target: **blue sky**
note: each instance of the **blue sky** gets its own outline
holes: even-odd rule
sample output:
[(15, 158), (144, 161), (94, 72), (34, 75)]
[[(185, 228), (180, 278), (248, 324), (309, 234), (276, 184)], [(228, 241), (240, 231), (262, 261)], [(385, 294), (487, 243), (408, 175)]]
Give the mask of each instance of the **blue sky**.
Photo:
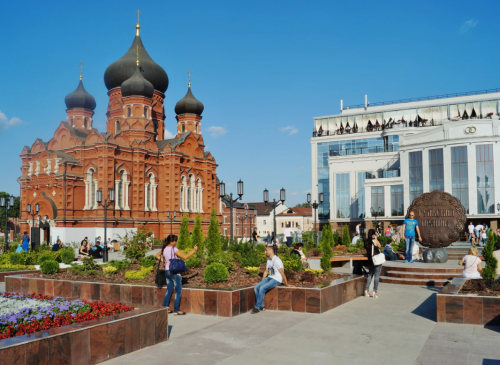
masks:
[(281, 187), (287, 189), (287, 205), (303, 202), (311, 185), (311, 153), (310, 140), (314, 117), (339, 113), (340, 98), (347, 105), (363, 103), (365, 93), (372, 102), (500, 87), (497, 15), (500, 4), (494, 1), (353, 1), (347, 2), (325, 1), (122, 1), (71, 2), (10, 1), (2, 5), (2, 20), (0, 70), (0, 140), (1, 170), (0, 189), (19, 196), (20, 153), (24, 145), (32, 145), (37, 137), (47, 142), (65, 115), (64, 97), (75, 89), (78, 82), (80, 61), (84, 62), (84, 85), (97, 101), (93, 126), (104, 132), (107, 97), (103, 77), (106, 67), (124, 54), (134, 39), (136, 9), (141, 8), (141, 36), (149, 55), (167, 71), (170, 81), (165, 103), (167, 131), (175, 132), (175, 103), (184, 96), (187, 88), (187, 70), (193, 70), (192, 89), (195, 96), (204, 103), (202, 130), (206, 145), (219, 163), (218, 176), (226, 182), (226, 192), (236, 191), (236, 182), (241, 178), (245, 183), (244, 201), (261, 201), (263, 188), (278, 192)]

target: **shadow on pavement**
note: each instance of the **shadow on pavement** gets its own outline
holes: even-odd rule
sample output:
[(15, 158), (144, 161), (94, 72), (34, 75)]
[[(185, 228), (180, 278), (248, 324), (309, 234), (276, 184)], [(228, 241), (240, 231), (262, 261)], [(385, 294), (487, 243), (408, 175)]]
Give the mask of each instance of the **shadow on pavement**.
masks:
[(422, 317), (432, 321), (437, 322), (437, 315), (436, 298), (436, 294), (432, 294), (422, 303), (414, 310), (411, 313)]

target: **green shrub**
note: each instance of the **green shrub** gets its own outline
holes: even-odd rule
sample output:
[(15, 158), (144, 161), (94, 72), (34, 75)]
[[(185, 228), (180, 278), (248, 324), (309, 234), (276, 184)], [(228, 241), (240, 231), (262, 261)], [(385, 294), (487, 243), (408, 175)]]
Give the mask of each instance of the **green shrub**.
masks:
[(195, 222), (193, 230), (191, 247), (194, 248), (195, 245), (198, 246), (198, 251), (196, 252), (196, 256), (201, 259), (204, 255), (204, 239), (202, 229), (202, 225), (201, 214), (200, 216), (199, 212), (195, 218)]
[(323, 270), (321, 269), (305, 269), (306, 272), (310, 272), (314, 274), (317, 278), (318, 277), (323, 273)]
[(283, 263), (284, 267), (284, 271), (293, 272), (299, 271), (302, 270), (302, 263), (299, 255), (293, 254), (282, 254), (284, 255), (279, 255)]
[(115, 267), (111, 266), (107, 266), (103, 268), (103, 270), (104, 274), (109, 275), (111, 275), (118, 271), (119, 270)]
[(487, 241), (482, 252), (482, 256), (483, 256), (486, 262), (486, 266), (482, 272), (482, 279), (496, 279), (496, 270), (498, 263), (498, 261), (493, 254), (495, 244), (498, 240), (498, 236), (494, 232), (488, 231), (487, 234)]
[(193, 255), (189, 259), (185, 260), (185, 263), (188, 268), (198, 268), (202, 266), (202, 260)]
[(230, 245), (228, 249), (229, 251), (234, 253), (238, 252), (243, 255), (246, 253), (254, 250), (253, 245), (248, 242), (238, 241), (236, 238), (236, 242), (234, 244)]
[(180, 250), (186, 249), (191, 247), (191, 236), (189, 230), (189, 218), (187, 213), (184, 213), (181, 222), (179, 234), (178, 239), (177, 248)]
[(323, 270), (326, 273), (331, 271), (331, 262), (330, 260), (333, 256), (332, 244), (333, 240), (333, 235), (331, 227), (330, 222), (329, 222), (323, 226), (322, 235), (322, 240), (320, 244), (320, 247), (323, 253), (323, 254), (320, 260), (320, 265)]
[(8, 264), (9, 263), (0, 265), (0, 269), (1, 271), (20, 270), (35, 270), (35, 267), (32, 265), (16, 265)]
[(219, 223), (218, 219), (216, 215), (215, 208), (213, 208), (211, 212), (211, 217), (208, 232), (206, 243), (207, 255), (210, 256), (221, 252), (221, 247), (222, 247), (219, 227)]
[(48, 254), (43, 254), (38, 257), (37, 264), (40, 265), (44, 262), (47, 261), (56, 261), (52, 255)]
[(230, 245), (230, 240), (228, 236), (221, 236), (221, 247), (222, 251), (227, 251)]
[(14, 252), (15, 253), (17, 249), (17, 247), (20, 245), (16, 244), (9, 243), (9, 248), (10, 252)]
[(24, 264), (24, 260), (23, 255), (22, 253), (11, 252), (9, 256), (9, 260), (10, 264), (15, 265)]
[(40, 265), (40, 268), (43, 274), (54, 274), (59, 272), (59, 264), (57, 261), (53, 260), (45, 260), (47, 261), (43, 261)]
[(241, 255), (240, 262), (240, 266), (243, 267), (253, 267), (260, 266), (260, 264), (266, 262), (265, 254), (264, 256), (264, 260), (263, 258), (257, 251), (253, 250), (248, 252), (243, 255)]
[(336, 230), (332, 233), (333, 245), (340, 245), (342, 242), (341, 237), (338, 231)]
[(82, 261), (82, 265), (81, 265), (84, 271), (96, 270), (100, 267), (99, 266), (93, 257), (84, 257)]
[(255, 250), (258, 252), (262, 252), (265, 253), (266, 247), (264, 244), (258, 244), (255, 246)]
[(131, 262), (130, 261), (125, 259), (126, 260), (110, 260), (108, 263), (108, 265), (115, 267), (117, 270), (121, 271), (130, 268), (131, 264)]
[(282, 244), (278, 249), (278, 254), (285, 254), (289, 253), (290, 250), (286, 244)]
[(351, 242), (351, 238), (349, 233), (349, 229), (348, 225), (345, 225), (343, 229), (342, 238), (342, 244), (346, 246), (346, 247), (350, 246)]
[(207, 257), (205, 261), (207, 265), (209, 265), (213, 263), (217, 263), (222, 264), (229, 270), (233, 270), (235, 266), (234, 262), (233, 257), (230, 252), (221, 252)]
[(124, 249), (125, 257), (129, 260), (134, 263), (138, 263), (141, 258), (143, 258), (150, 249), (149, 246), (148, 239), (151, 239), (151, 230), (143, 226), (135, 232), (133, 231), (127, 231), (127, 235), (124, 237), (118, 236), (122, 241), (126, 242), (126, 248)]
[(61, 251), (61, 262), (65, 264), (70, 264), (74, 261), (75, 257), (75, 254), (74, 249), (70, 248), (68, 248)]
[(315, 247), (314, 236), (315, 231), (306, 231), (308, 232), (303, 232), (302, 237), (302, 242), (304, 246), (304, 249), (306, 252), (311, 249)]
[(356, 246), (352, 246), (348, 248), (348, 252), (352, 253), (356, 253), (359, 252), (359, 248)]
[(139, 262), (142, 267), (151, 267), (155, 266), (156, 262), (156, 258), (155, 255), (150, 255), (140, 259)]
[(364, 248), (364, 243), (362, 238), (359, 238), (359, 239), (356, 244), (356, 247), (360, 250)]
[(223, 264), (217, 263), (213, 263), (205, 267), (204, 274), (204, 280), (205, 282), (210, 284), (225, 281), (228, 279), (229, 273), (227, 268)]
[(142, 280), (146, 278), (152, 271), (154, 267), (141, 267), (141, 269), (139, 270), (131, 270), (126, 272), (125, 274), (125, 278), (137, 280)]
[(387, 243), (392, 242), (392, 237), (386, 236), (378, 236), (377, 239), (383, 248), (386, 245)]
[(250, 275), (252, 276), (256, 276), (258, 275), (260, 271), (260, 267), (245, 267), (246, 272)]

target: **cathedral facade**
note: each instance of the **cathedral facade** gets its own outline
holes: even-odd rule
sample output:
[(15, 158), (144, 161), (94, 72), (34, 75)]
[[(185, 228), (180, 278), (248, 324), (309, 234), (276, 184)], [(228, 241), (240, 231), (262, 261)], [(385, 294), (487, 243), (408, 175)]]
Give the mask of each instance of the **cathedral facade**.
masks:
[[(109, 206), (107, 213), (107, 227), (114, 233), (147, 225), (159, 239), (171, 232), (171, 222), (174, 234), (178, 232), (182, 213), (188, 213), (191, 220), (200, 212), (206, 234), (212, 206), (219, 210), (218, 184), (215, 159), (205, 148), (201, 130), (203, 104), (194, 97), (189, 82), (187, 93), (175, 106), (177, 129), (176, 138), (165, 139), (165, 118), (164, 101), (169, 82), (168, 76), (164, 69), (151, 59), (142, 42), (138, 23), (134, 41), (124, 56), (109, 66), (104, 73), (104, 81), (108, 91), (106, 132), (99, 132), (93, 125), (93, 117), (96, 104), (94, 97), (85, 90), (81, 77), (76, 90), (65, 97), (66, 120), (61, 122), (48, 142), (38, 139), (30, 146), (25, 146), (20, 156), (22, 160), (20, 183), (21, 187), (21, 232), (33, 225), (32, 215), (26, 211), (29, 203), (33, 212), (37, 203), (40, 209), (35, 214), (35, 226), (49, 227), (51, 233), (45, 232), (45, 239), (53, 241), (58, 237), (67, 241), (77, 239), (75, 232), (92, 240), (93, 228), (104, 226), (104, 209), (97, 202), (97, 191), (102, 190), (102, 200), (108, 199), (110, 189), (115, 189), (115, 202)], [(174, 210), (178, 214), (172, 223), (170, 219)]]

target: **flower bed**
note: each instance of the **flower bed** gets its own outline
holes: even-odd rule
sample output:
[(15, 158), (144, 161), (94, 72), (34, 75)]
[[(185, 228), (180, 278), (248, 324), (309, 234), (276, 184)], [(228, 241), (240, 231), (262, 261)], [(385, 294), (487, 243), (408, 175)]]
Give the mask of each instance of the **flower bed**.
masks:
[[(26, 295), (6, 292), (0, 296), (0, 313), (7, 313), (0, 316), (0, 339), (23, 335), (66, 325), (82, 322), (133, 310), (135, 308), (116, 302), (109, 303), (97, 302), (89, 302), (85, 300), (78, 300), (71, 302), (59, 297), (57, 298), (40, 294), (32, 294)], [(7, 310), (10, 307), (12, 311)]]

